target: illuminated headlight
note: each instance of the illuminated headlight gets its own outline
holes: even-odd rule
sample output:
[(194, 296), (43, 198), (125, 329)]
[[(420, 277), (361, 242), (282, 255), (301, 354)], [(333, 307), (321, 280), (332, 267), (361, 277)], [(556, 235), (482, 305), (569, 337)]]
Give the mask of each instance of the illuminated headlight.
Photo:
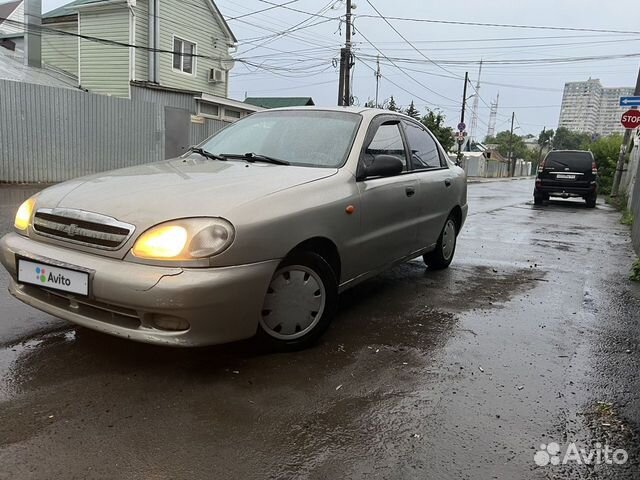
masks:
[(210, 257), (220, 253), (230, 246), (234, 239), (235, 231), (232, 225), (226, 220), (219, 218), (195, 218), (172, 221), (155, 226), (143, 233), (136, 241), (131, 252), (136, 258), (156, 260), (192, 260)]
[(36, 202), (36, 196), (33, 196), (21, 204), (16, 214), (14, 224), (15, 227), (19, 232), (25, 234), (31, 222), (35, 208)]

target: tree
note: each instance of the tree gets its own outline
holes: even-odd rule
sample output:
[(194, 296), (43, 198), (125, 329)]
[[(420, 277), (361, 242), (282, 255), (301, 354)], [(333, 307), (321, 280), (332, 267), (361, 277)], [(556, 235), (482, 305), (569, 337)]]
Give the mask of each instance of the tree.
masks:
[(455, 143), (453, 129), (444, 125), (445, 117), (439, 110), (433, 111), (427, 108), (427, 114), (423, 116), (420, 120), (423, 125), (425, 125), (438, 140), (446, 152), (451, 151)]
[(542, 148), (550, 144), (551, 141), (554, 136), (554, 130), (552, 129), (546, 130), (546, 129), (542, 131), (541, 131), (538, 137), (538, 145)]
[(409, 116), (417, 120), (420, 120), (420, 115), (419, 110), (415, 107), (414, 102), (413, 100), (412, 100), (409, 107), (406, 109), (404, 113)]
[(393, 96), (391, 96), (387, 105), (386, 108), (388, 110), (396, 112), (399, 111)]
[(515, 134), (511, 135), (510, 131), (506, 130), (498, 133), (495, 137), (487, 137), (485, 142), (488, 144), (495, 144), (499, 153), (507, 159), (511, 149), (512, 158), (528, 158), (528, 150), (524, 142), (523, 138)]
[(591, 141), (590, 135), (585, 133), (573, 132), (564, 127), (560, 127), (556, 131), (553, 137), (553, 148), (557, 150), (569, 150), (586, 149)]
[(599, 188), (600, 193), (607, 195), (610, 193), (614, 174), (617, 166), (617, 162), (622, 141), (622, 135), (611, 135), (609, 136), (600, 138), (591, 144), (589, 148), (592, 152), (598, 168)]

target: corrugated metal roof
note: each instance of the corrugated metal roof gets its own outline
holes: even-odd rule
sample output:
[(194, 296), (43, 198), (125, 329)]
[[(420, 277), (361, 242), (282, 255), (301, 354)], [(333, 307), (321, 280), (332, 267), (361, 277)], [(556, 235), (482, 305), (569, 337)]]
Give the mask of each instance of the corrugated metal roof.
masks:
[(0, 47), (0, 79), (55, 87), (70, 88), (77, 88), (77, 79), (57, 72), (47, 68), (36, 68), (24, 65), (22, 57), (14, 55), (8, 50)]
[(244, 102), (252, 105), (270, 109), (271, 108), (276, 108), (300, 106), (314, 106), (315, 104), (311, 97), (247, 97)]

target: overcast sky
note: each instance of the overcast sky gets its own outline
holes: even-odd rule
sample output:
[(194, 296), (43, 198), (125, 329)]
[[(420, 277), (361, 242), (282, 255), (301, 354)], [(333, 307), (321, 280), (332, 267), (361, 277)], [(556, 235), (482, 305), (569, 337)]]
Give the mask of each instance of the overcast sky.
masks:
[[(498, 61), (617, 55), (640, 52), (640, 34), (622, 34), (450, 25), (390, 20), (403, 36), (417, 47), (419, 53), (409, 45), (380, 18), (357, 18), (377, 14), (366, 0), (353, 0), (357, 4), (354, 36), (356, 60), (353, 93), (360, 105), (375, 97), (375, 78), (373, 72), (377, 51), (366, 41), (365, 37), (383, 53), (380, 98), (394, 97), (399, 105), (406, 106), (412, 99), (422, 112), (426, 107), (442, 109), (452, 127), (458, 123), (464, 72), (468, 70), (473, 83), (477, 81), (479, 60)], [(344, 27), (337, 18), (344, 13), (344, 5), (341, 1), (317, 0), (298, 0), (286, 5), (305, 12), (317, 13), (334, 4), (318, 17), (280, 8), (228, 21), (239, 40), (238, 59), (230, 84), (230, 97), (240, 99), (248, 96), (311, 96), (318, 105), (335, 105), (337, 97), (337, 72), (334, 63), (344, 39)], [(489, 119), (489, 104), (500, 93), (497, 130), (509, 129), (511, 112), (515, 110), (519, 133), (538, 133), (543, 127), (556, 128), (564, 82), (599, 78), (605, 86), (633, 86), (640, 62), (640, 57), (556, 64), (484, 64), (480, 83), (478, 137), (484, 137)], [(421, 19), (640, 31), (640, 6), (636, 0), (540, 0), (532, 1), (498, 0), (445, 2), (429, 0), (369, 0), (383, 15)], [(225, 17), (232, 18), (269, 7), (263, 0), (218, 0), (217, 4)], [(325, 17), (337, 17), (321, 24), (269, 39), (265, 46), (263, 37), (282, 31), (306, 20), (303, 26), (324, 21)], [(47, 11), (68, 2), (64, 0), (43, 0), (43, 10)], [(267, 0), (281, 4), (292, 0)], [(471, 112), (467, 112), (467, 126), (471, 120)]]

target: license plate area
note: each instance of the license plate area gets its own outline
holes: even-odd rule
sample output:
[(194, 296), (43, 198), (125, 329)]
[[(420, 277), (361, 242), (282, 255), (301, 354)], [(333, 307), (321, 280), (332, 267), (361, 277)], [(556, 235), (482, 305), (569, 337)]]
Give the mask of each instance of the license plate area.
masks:
[(556, 174), (556, 179), (561, 180), (574, 180), (576, 179), (576, 175), (570, 174)]
[(42, 261), (31, 259), (17, 258), (17, 274), (18, 282), (26, 284), (38, 286), (44, 288), (73, 294), (85, 297), (89, 296), (90, 276), (89, 272), (65, 266), (63, 267), (46, 261)]

